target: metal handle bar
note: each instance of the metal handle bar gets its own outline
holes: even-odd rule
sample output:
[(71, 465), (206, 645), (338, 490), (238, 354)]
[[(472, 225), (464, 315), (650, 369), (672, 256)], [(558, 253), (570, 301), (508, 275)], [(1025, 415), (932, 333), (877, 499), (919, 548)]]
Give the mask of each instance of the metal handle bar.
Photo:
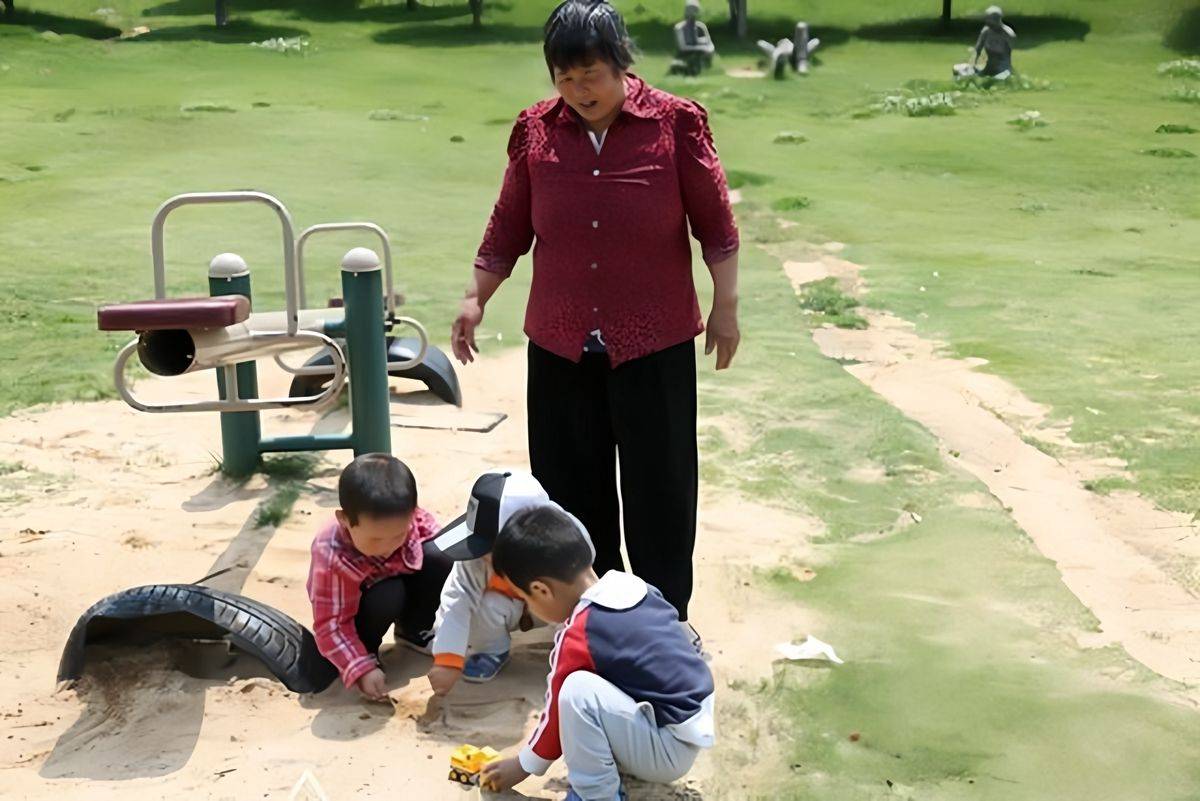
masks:
[(298, 328), (298, 304), (295, 237), (292, 219), (286, 207), (276, 197), (257, 191), (183, 193), (170, 198), (160, 206), (154, 217), (152, 225), (152, 256), (154, 272), (156, 298), (166, 298), (164, 231), (166, 217), (174, 210), (185, 205), (257, 202), (266, 204), (275, 211), (282, 225), (287, 319), (287, 334), (295, 335)]
[(248, 340), (261, 346), (284, 345), (283, 339), (295, 342), (295, 349), (317, 347), (329, 348), (334, 362), (328, 369), (334, 376), (333, 381), (320, 394), (295, 398), (257, 399), (239, 399), (235, 363), (216, 368), (225, 370), (225, 392), (232, 399), (165, 404), (151, 404), (138, 399), (127, 386), (125, 376), (126, 364), (137, 350), (139, 339), (134, 339), (121, 350), (114, 365), (114, 381), (117, 391), (125, 402), (138, 411), (158, 413), (219, 411), (224, 412), (238, 412), (297, 407), (318, 406), (336, 397), (342, 389), (346, 372), (346, 363), (341, 350), (333, 340), (321, 333), (304, 331), (294, 334), (279, 332), (253, 333)]

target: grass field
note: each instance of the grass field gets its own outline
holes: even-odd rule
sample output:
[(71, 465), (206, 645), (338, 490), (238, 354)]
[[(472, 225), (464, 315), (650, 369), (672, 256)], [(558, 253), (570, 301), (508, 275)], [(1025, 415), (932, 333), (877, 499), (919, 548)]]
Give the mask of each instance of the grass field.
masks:
[[(1032, 90), (961, 98), (952, 117), (871, 113), (887, 95), (934, 93), (973, 40), (979, 8), (960, 2), (953, 35), (941, 36), (929, 21), (941, 6), (933, 0), (807, 2), (802, 12), (824, 44), (811, 77), (782, 83), (728, 78), (718, 70), (701, 79), (664, 79), (674, 2), (619, 3), (645, 53), (639, 72), (662, 87), (706, 103), (724, 162), (746, 199), (739, 209), (746, 245), (796, 239), (847, 242), (846, 258), (871, 266), (869, 302), (895, 312), (964, 356), (977, 356), (1071, 425), (1074, 439), (1130, 463), (1131, 486), (1171, 509), (1200, 513), (1200, 260), (1200, 158), (1169, 157), (1200, 150), (1200, 134), (1156, 133), (1162, 123), (1200, 127), (1200, 103), (1182, 101), (1200, 80), (1159, 76), (1158, 63), (1200, 52), (1200, 5), (1179, 1), (1032, 0), (1006, 9), (1019, 36), (1015, 65), (1040, 83)], [(410, 310), (443, 338), (498, 185), (511, 118), (549, 90), (537, 42), (548, 4), (488, 3), (482, 31), (471, 31), (467, 5), (395, 6), (235, 1), (228, 30), (214, 32), (207, 2), (37, 2), (0, 38), (0, 411), (58, 399), (111, 397), (110, 359), (123, 340), (93, 332), (97, 303), (152, 294), (147, 225), (156, 206), (173, 192), (254, 187), (281, 196), (301, 224), (350, 218), (375, 220), (392, 233)], [(1171, 701), (1171, 688), (1115, 649), (1081, 651), (1075, 637), (1096, 625), (998, 504), (971, 509), (960, 500), (982, 489), (940, 458), (933, 439), (819, 354), (777, 260), (750, 246), (743, 248), (743, 350), (733, 372), (701, 379), (703, 410), (729, 422), (704, 431), (704, 472), (711, 493), (730, 486), (818, 516), (827, 527), (818, 579), (802, 584), (773, 574), (782, 603), (794, 598), (816, 611), (850, 663), (815, 679), (794, 669), (751, 691), (773, 701), (787, 720), (792, 769), (772, 797), (1194, 799), (1200, 786), (1200, 733), (1194, 712)], [(180, 211), (167, 231), (172, 289), (201, 292), (207, 259), (229, 249), (248, 258), (259, 299), (277, 303), (282, 295), (277, 239), (268, 211)], [(487, 332), (519, 342), (525, 263), (488, 311)], [(316, 242), (309, 263), (312, 297), (335, 292), (336, 261), (351, 239)], [(752, 2), (752, 38), (786, 36), (797, 13), (789, 3)], [(715, 2), (707, 9), (724, 67), (754, 65), (753, 51), (728, 40)], [(303, 57), (250, 48), (248, 42), (301, 34), (312, 42)], [(888, 529), (902, 510), (919, 511), (922, 522), (873, 543), (856, 536)], [(1023, 131), (1008, 121), (1038, 110), (1048, 125)], [(102, 39), (141, 23), (153, 33), (128, 42)], [(774, 144), (784, 130), (803, 133), (801, 144)], [(883, 477), (862, 481), (864, 465)]]

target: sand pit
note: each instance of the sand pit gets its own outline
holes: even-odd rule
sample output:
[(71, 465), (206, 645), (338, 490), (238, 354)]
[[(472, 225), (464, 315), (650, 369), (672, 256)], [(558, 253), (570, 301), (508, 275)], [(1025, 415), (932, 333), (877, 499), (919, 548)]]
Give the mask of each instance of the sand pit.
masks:
[[(396, 704), (370, 704), (337, 686), (315, 697), (291, 694), (252, 659), (231, 655), (222, 644), (172, 643), (92, 651), (86, 675), (74, 690), (54, 692), (57, 662), (68, 632), (83, 609), (108, 593), (144, 583), (192, 582), (224, 566), (232, 569), (207, 583), (275, 605), (306, 625), (312, 622), (304, 589), (311, 536), (336, 505), (335, 478), (348, 453), (332, 453), (305, 482), (293, 512), (278, 528), (256, 526), (257, 509), (278, 490), (278, 482), (260, 476), (238, 485), (213, 472), (219, 439), (216, 415), (139, 415), (118, 401), (31, 409), (0, 421), (5, 474), (0, 475), (0, 591), (4, 648), (0, 661), (0, 780), (7, 798), (286, 798), (307, 769), (331, 798), (467, 798), (445, 779), (449, 750), (463, 742), (506, 748), (515, 743), (541, 703), (549, 644), (546, 630), (520, 635), (511, 666), (487, 688), (460, 686), (445, 704), (431, 707), (423, 680), (429, 660), (404, 650), (388, 649), (383, 657)], [(759, 613), (769, 606), (754, 584), (754, 568), (803, 559), (815, 523), (724, 496), (718, 508), (702, 502), (694, 618), (715, 658), (721, 740), (684, 785), (661, 790), (634, 789), (633, 798), (743, 798), (760, 773), (729, 768), (768, 757), (741, 751), (748, 730), (770, 722), (750, 713), (729, 682), (770, 675), (773, 644), (808, 632), (810, 620)], [(415, 469), (423, 504), (444, 521), (456, 515), (472, 479), (490, 465), (526, 465), (523, 350), (493, 353), (461, 374), (468, 416), (508, 415), (487, 433), (450, 428), (393, 428), (394, 451)], [(211, 373), (165, 383), (142, 381), (137, 390), (147, 396), (210, 395)], [(300, 434), (314, 428), (314, 415), (281, 411), (264, 416), (265, 431)], [(525, 797), (558, 798), (565, 788), (560, 765), (544, 780), (530, 780), (520, 788)], [(264, 392), (272, 380), (263, 369)]]
[[(1135, 493), (1096, 494), (1084, 488), (1085, 481), (1124, 469), (1120, 463), (1092, 458), (1069, 437), (1069, 427), (1049, 425), (1047, 409), (1031, 400), (1002, 378), (979, 371), (985, 360), (948, 358), (942, 344), (921, 338), (910, 323), (882, 310), (861, 308), (870, 326), (864, 331), (822, 327), (812, 333), (822, 353), (843, 363), (846, 370), (937, 437), (947, 458), (982, 481), (1047, 557), (1055, 561), (1066, 585), (1100, 620), (1101, 631), (1080, 644), (1095, 647), (1118, 643), (1145, 666), (1182, 684), (1181, 691), (1197, 703), (1200, 697), (1200, 604), (1190, 570), (1200, 556), (1200, 544), (1192, 535), (1200, 529), (1190, 516), (1167, 512)], [(847, 293), (862, 294), (865, 290), (859, 266), (838, 257), (839, 247), (824, 247), (784, 261), (784, 270), (798, 292), (805, 283), (833, 276)], [(1031, 443), (1050, 442), (1062, 456), (1052, 457)]]

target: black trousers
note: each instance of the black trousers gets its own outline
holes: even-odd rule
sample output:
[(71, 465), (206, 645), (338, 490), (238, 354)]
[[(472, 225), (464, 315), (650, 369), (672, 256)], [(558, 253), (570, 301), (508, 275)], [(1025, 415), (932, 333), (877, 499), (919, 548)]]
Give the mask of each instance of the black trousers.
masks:
[[(697, 506), (696, 358), (692, 340), (612, 368), (605, 354), (585, 354), (578, 365), (530, 343), (528, 354), (528, 412), (529, 448), (532, 472), (554, 500), (579, 518), (588, 530), (596, 548), (595, 570), (600, 576), (610, 569), (625, 569), (620, 552), (622, 512), (625, 544), (634, 573), (659, 589), (686, 621), (693, 582), (692, 566)], [(620, 500), (617, 488), (617, 458), (620, 465)]]
[(454, 563), (441, 550), (426, 542), (423, 549), (423, 568), (416, 573), (399, 575), (379, 581), (363, 591), (355, 621), (357, 634), (369, 653), (377, 653), (387, 632), (394, 623), (398, 633), (414, 638), (425, 635), (432, 629), (436, 613), (440, 603), (441, 590)]

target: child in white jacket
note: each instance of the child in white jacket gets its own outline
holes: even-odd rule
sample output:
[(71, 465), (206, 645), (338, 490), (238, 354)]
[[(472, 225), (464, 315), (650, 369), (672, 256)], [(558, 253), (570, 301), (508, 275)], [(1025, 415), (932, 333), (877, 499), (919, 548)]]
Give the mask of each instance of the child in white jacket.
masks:
[[(530, 616), (525, 604), (509, 582), (496, 574), (491, 565), (491, 549), (496, 537), (508, 518), (522, 509), (553, 504), (540, 484), (531, 474), (521, 471), (497, 471), (484, 474), (474, 484), (466, 514), (454, 521), (436, 537), (432, 544), (455, 562), (443, 588), (431, 648), (435, 661), (427, 676), (435, 693), (445, 695), (460, 680), (478, 683), (493, 680), (508, 661), (512, 631), (529, 629), (541, 623)], [(576, 521), (583, 536), (591, 544), (582, 525)]]

